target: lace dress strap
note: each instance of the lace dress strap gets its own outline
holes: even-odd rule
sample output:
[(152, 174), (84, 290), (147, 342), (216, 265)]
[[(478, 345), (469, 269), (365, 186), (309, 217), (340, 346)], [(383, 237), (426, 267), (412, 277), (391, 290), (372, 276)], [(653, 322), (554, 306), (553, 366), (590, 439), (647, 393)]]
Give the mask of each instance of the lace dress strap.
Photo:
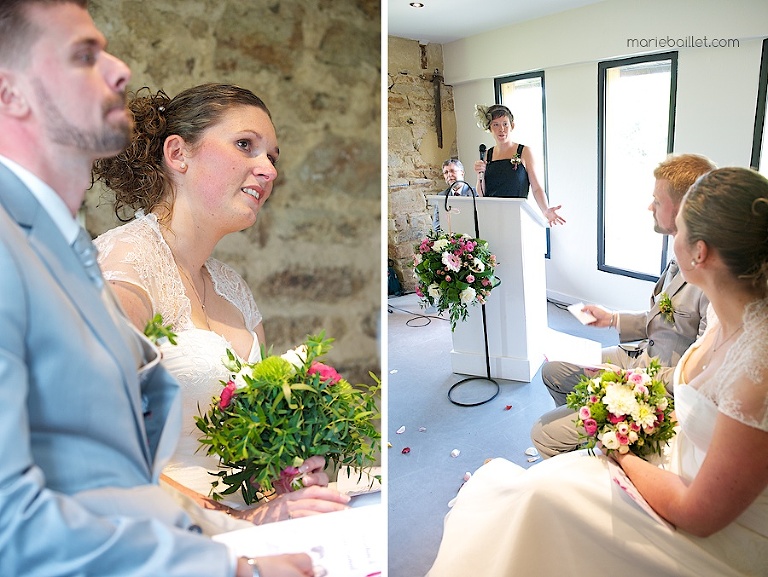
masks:
[[(765, 352), (768, 348), (768, 300), (759, 300), (751, 303), (746, 307), (744, 315), (744, 330), (727, 352), (723, 363), (714, 376), (701, 384), (699, 391), (714, 402), (722, 413), (744, 424), (768, 432), (768, 356)], [(713, 327), (718, 323), (710, 320), (708, 324)]]

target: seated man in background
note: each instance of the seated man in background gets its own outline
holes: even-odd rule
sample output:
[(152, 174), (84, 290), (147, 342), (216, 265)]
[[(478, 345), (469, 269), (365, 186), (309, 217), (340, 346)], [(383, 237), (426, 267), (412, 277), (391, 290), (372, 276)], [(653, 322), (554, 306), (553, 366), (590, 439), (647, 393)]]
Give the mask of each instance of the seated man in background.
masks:
[[(700, 289), (685, 282), (673, 257), (668, 264), (655, 286), (650, 299), (650, 309), (643, 312), (612, 312), (596, 305), (586, 305), (583, 310), (593, 315), (596, 319), (590, 326), (615, 328), (619, 332), (620, 342), (644, 341), (637, 347), (609, 347), (602, 350), (602, 361), (626, 368), (646, 367), (652, 357), (658, 358), (662, 366), (658, 376), (670, 389), (674, 368), (681, 356), (706, 328), (706, 312), (708, 301)], [(533, 426), (531, 436), (535, 446), (545, 458), (578, 449), (580, 444), (578, 431), (575, 426), (575, 411), (565, 406), (566, 398), (584, 374), (584, 367), (569, 363), (555, 361), (545, 363), (541, 370), (542, 379), (556, 405), (555, 409), (543, 415)], [(702, 175), (716, 168), (710, 160), (702, 156), (690, 154), (668, 156), (654, 171), (655, 183), (652, 202), (648, 207), (653, 213), (655, 231), (662, 234), (676, 235), (675, 218), (685, 192)]]
[[(465, 182), (459, 182), (464, 180), (464, 168), (462, 163), (457, 158), (450, 158), (443, 162), (442, 171), (445, 181), (451, 190), (450, 194), (454, 196), (470, 196), (472, 188)], [(439, 206), (435, 203), (433, 218), (433, 230), (437, 233), (441, 231), (439, 216)], [(445, 191), (439, 193), (443, 196)]]

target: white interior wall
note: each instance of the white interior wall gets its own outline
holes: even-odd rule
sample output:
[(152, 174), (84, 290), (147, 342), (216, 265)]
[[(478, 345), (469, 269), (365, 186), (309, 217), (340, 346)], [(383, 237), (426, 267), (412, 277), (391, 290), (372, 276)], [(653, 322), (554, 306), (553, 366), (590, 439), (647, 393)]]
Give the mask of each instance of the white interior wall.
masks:
[(652, 283), (597, 271), (597, 62), (604, 60), (670, 50), (666, 48), (646, 49), (626, 49), (627, 38), (738, 38), (739, 48), (678, 48), (678, 64), (675, 151), (705, 154), (719, 165), (749, 166), (753, 134), (762, 38), (768, 36), (768, 4), (762, 0), (746, 0), (728, 5), (714, 0), (646, 0), (641, 3), (628, 0), (610, 0), (444, 45), (445, 81), (454, 87), (459, 154), (468, 168), (478, 156), (478, 144), (493, 145), (493, 138), (475, 125), (474, 104), (494, 102), (493, 78), (540, 69), (545, 70), (549, 192), (551, 204), (562, 204), (567, 224), (551, 231), (552, 258), (547, 262), (547, 284), (550, 297), (569, 302), (597, 302), (612, 308), (643, 309), (647, 305)]

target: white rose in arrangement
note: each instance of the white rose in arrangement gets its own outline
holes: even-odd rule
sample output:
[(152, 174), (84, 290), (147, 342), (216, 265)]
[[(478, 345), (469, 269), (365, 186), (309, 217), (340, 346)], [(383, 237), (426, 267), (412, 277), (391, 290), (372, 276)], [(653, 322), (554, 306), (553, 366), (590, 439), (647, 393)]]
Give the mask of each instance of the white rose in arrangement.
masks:
[(446, 247), (450, 244), (448, 240), (446, 239), (438, 239), (433, 243), (432, 250), (435, 252), (442, 253)]
[(613, 450), (620, 448), (620, 443), (615, 432), (610, 431), (603, 434), (600, 438), (603, 445), (606, 449)]
[(483, 262), (479, 259), (475, 258), (473, 261), (472, 270), (476, 272), (480, 273), (484, 272), (485, 268), (485, 266)]
[(462, 303), (468, 304), (473, 302), (476, 297), (476, 291), (473, 287), (469, 287), (460, 292), (460, 299)]
[(232, 380), (233, 380), (236, 389), (241, 389), (247, 387), (248, 385), (244, 378), (243, 372), (242, 371), (234, 375)]
[(306, 362), (307, 358), (308, 351), (306, 345), (302, 345), (294, 349), (289, 350), (280, 357), (287, 361), (296, 368), (302, 368)]
[(428, 290), (428, 294), (434, 299), (439, 299), (441, 294), (441, 293), (440, 289), (438, 285), (433, 283), (429, 285)]

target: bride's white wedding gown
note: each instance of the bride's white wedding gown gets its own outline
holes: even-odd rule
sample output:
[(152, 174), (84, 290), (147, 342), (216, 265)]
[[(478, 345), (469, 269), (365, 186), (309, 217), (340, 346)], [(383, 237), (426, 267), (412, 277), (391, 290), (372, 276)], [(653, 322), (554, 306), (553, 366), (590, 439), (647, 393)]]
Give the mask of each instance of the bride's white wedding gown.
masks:
[[(221, 380), (227, 380), (229, 375), (222, 362), (228, 348), (234, 351), (226, 339), (214, 332), (194, 327), (191, 318), (191, 303), (185, 293), (181, 277), (170, 250), (162, 236), (155, 216), (138, 213), (136, 218), (128, 223), (105, 233), (95, 240), (99, 253), (99, 262), (106, 280), (130, 283), (140, 288), (150, 296), (154, 312), (162, 314), (164, 324), (172, 325), (177, 337), (177, 345), (164, 344), (160, 347), (163, 354), (163, 364), (179, 381), (182, 387), (182, 433), (174, 456), (163, 471), (166, 476), (203, 495), (210, 494), (212, 477), (208, 472), (217, 470), (218, 458), (205, 455), (203, 448), (198, 452), (200, 431), (196, 427), (194, 417), (207, 410), (214, 395), (218, 395), (222, 388)], [(242, 312), (245, 323), (253, 335), (253, 345), (246, 361), (255, 362), (261, 358), (260, 345), (253, 329), (261, 322), (261, 317), (250, 290), (243, 279), (231, 267), (211, 257), (206, 263), (215, 291), (228, 300)], [(239, 508), (246, 506), (238, 493), (227, 497), (225, 504)]]
[[(536, 577), (600, 574), (703, 577), (707, 576), (768, 575), (768, 488), (734, 522), (706, 539), (664, 526), (642, 510), (611, 479), (605, 457), (593, 457), (582, 451), (554, 457), (526, 470), (501, 458), (482, 466), (461, 489), (446, 517), (440, 550), (428, 577)], [(706, 456), (718, 411), (745, 424), (768, 432), (768, 391), (764, 378), (768, 369), (768, 305), (764, 300), (751, 304), (745, 317), (744, 331), (729, 351), (723, 364), (713, 378), (698, 384), (698, 389), (684, 383), (685, 365), (696, 344), (682, 357), (675, 374), (675, 407), (680, 426), (666, 467), (689, 481), (696, 475)], [(737, 376), (750, 375), (746, 388), (736, 383)], [(708, 333), (720, 323), (709, 321)], [(756, 459), (768, 459), (768, 455), (755, 455)]]

